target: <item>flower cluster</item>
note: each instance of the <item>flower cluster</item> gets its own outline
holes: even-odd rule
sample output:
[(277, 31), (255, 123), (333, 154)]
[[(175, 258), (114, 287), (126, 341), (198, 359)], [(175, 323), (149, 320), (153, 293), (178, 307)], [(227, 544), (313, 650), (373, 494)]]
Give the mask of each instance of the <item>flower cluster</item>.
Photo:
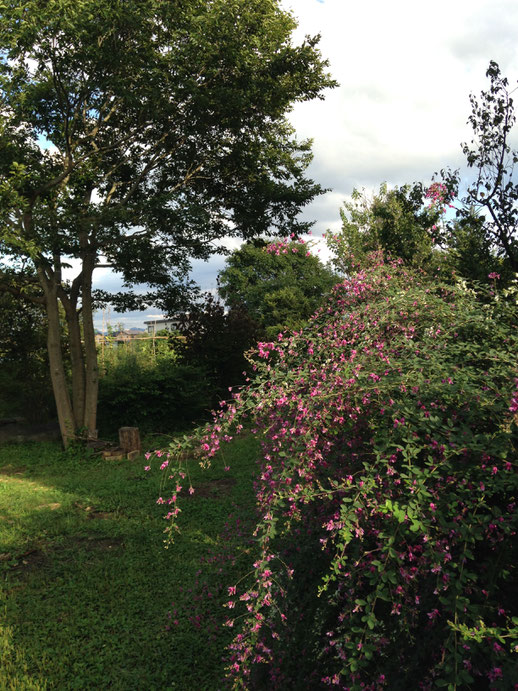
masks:
[(170, 449), (171, 459), (196, 443), (202, 463), (207, 464), (223, 443), (242, 431), (247, 419), (262, 441), (262, 465), (255, 483), (259, 518), (254, 534), (260, 555), (253, 564), (251, 579), (229, 590), (227, 625), (236, 633), (229, 651), (228, 673), (236, 688), (318, 688), (325, 684), (345, 689), (422, 688), (487, 682), (491, 689), (511, 688), (518, 679), (511, 655), (518, 641), (512, 582), (516, 562), (517, 488), (515, 354), (518, 350), (515, 304), (505, 300), (479, 300), (475, 292), (440, 284), (405, 268), (401, 262), (384, 263), (379, 262), (336, 287), (332, 297), (302, 332), (282, 335), (275, 343), (261, 343), (253, 367), (256, 377), (217, 411), (214, 423)]
[(278, 255), (291, 253), (296, 254), (300, 251), (303, 251), (308, 257), (310, 254), (310, 249), (308, 244), (303, 238), (297, 237), (293, 234), (288, 238), (282, 239), (270, 244), (265, 247), (265, 251), (270, 254)]
[(517, 379), (516, 377), (515, 382), (516, 387), (509, 407), (510, 412), (515, 414), (518, 413), (518, 377)]
[(427, 190), (425, 194), (426, 198), (431, 200), (431, 204), (435, 206), (443, 206), (447, 203), (448, 193), (446, 185), (438, 182), (433, 182)]
[(446, 213), (446, 208), (453, 208), (453, 205), (449, 201), (449, 197), (447, 188), (445, 184), (439, 182), (435, 182), (430, 185), (425, 194), (425, 198), (430, 200), (429, 207), (431, 210), (437, 213), (437, 219), (432, 225), (429, 231), (433, 241), (437, 245), (440, 241), (440, 219), (442, 215)]

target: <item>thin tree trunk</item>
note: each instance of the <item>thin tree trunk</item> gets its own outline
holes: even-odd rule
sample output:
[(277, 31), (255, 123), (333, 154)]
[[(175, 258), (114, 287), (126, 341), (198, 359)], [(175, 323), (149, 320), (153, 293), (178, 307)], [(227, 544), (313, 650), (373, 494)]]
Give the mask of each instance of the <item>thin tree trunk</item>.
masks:
[(94, 256), (88, 254), (83, 261), (82, 308), (82, 314), (85, 360), (85, 393), (84, 424), (89, 436), (95, 437), (97, 433), (96, 426), (98, 395), (98, 387), (99, 373), (93, 321), (93, 313), (91, 291), (92, 277), (94, 266)]
[(81, 339), (81, 335), (79, 317), (76, 306), (72, 304), (64, 304), (65, 312), (68, 326), (72, 377), (72, 403), (76, 429), (78, 430), (84, 426), (85, 416), (85, 364)]
[(62, 439), (64, 447), (67, 448), (75, 435), (75, 421), (68, 389), (63, 359), (58, 303), (56, 287), (52, 285), (46, 278), (42, 281), (45, 293), (48, 322), (48, 333), (47, 342), (51, 379), (55, 400)]

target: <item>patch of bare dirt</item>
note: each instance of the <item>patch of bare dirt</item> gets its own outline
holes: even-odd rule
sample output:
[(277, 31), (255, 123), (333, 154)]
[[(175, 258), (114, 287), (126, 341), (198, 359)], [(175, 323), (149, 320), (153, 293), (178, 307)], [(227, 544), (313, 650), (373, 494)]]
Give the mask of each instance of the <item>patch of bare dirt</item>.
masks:
[(4, 467), (0, 467), (0, 474), (8, 476), (24, 475), (27, 469), (26, 466), (6, 466)]
[(225, 477), (218, 479), (214, 479), (200, 485), (195, 488), (195, 494), (186, 496), (209, 498), (216, 498), (222, 496), (227, 496), (231, 491), (232, 487), (236, 485), (236, 479), (232, 477)]
[(61, 503), (57, 502), (53, 502), (55, 503), (48, 503), (39, 505), (34, 508), (39, 509), (45, 509), (47, 508), (51, 510), (51, 511), (55, 511), (61, 507)]
[(99, 511), (93, 507), (84, 505), (79, 502), (75, 502), (75, 506), (86, 513), (86, 519), (110, 519), (116, 516), (116, 512)]
[(31, 549), (16, 558), (16, 563), (11, 566), (10, 571), (16, 573), (22, 573), (27, 572), (34, 568), (42, 567), (47, 562), (47, 555), (42, 551), (38, 549)]
[(52, 549), (46, 552), (39, 549), (31, 549), (20, 555), (16, 556), (10, 553), (0, 553), (0, 562), (13, 562), (6, 565), (10, 573), (17, 574), (22, 574), (27, 573), (33, 569), (45, 566), (52, 559), (52, 555), (72, 548), (75, 550), (83, 550), (95, 552), (104, 552), (113, 551), (122, 547), (123, 543), (122, 538), (114, 537), (79, 537), (68, 540), (65, 544), (56, 546)]
[(83, 549), (106, 551), (110, 551), (119, 548), (123, 546), (123, 539), (114, 537), (99, 538), (91, 537), (86, 537), (84, 538), (75, 538), (66, 546), (70, 546), (71, 543), (78, 548)]
[(87, 518), (90, 519), (107, 519), (114, 518), (115, 514), (114, 512), (107, 512), (92, 510), (92, 511), (87, 513)]

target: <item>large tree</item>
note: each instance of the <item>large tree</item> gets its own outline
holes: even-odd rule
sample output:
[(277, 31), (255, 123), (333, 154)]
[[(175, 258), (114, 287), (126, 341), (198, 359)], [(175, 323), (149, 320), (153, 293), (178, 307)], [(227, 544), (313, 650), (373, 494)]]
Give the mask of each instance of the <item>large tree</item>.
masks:
[[(81, 428), (93, 435), (96, 427), (98, 372), (92, 317), (95, 301), (91, 276), (98, 265), (108, 265), (123, 273), (127, 286), (140, 282), (152, 285), (153, 293), (140, 298), (141, 303), (181, 294), (190, 256), (207, 258), (214, 249), (214, 241), (228, 234), (248, 238), (280, 228), (301, 231), (306, 226), (296, 219), (301, 207), (322, 190), (303, 175), (310, 159), (310, 144), (297, 142), (285, 116), (293, 103), (322, 96), (323, 89), (334, 84), (317, 49), (318, 36), (293, 46), (291, 35), (296, 23), (291, 15), (281, 10), (277, 0), (30, 0), (1, 2), (0, 45), (0, 204), (0, 256), (7, 258), (5, 266), (21, 268), (15, 276), (0, 267), (0, 288), (44, 306), (48, 320), (48, 356), (64, 444)], [(58, 308), (61, 303), (67, 320), (72, 368), (72, 388), (70, 397), (63, 360)], [(65, 280), (64, 270), (69, 265), (78, 270), (73, 278)], [(120, 308), (122, 295), (110, 297)], [(24, 267), (33, 266), (36, 279)]]
[(274, 340), (281, 330), (300, 328), (319, 307), (325, 296), (340, 279), (330, 268), (322, 264), (318, 257), (310, 253), (303, 241), (281, 241), (270, 245), (261, 239), (247, 243), (227, 257), (225, 269), (219, 274), (219, 294), (232, 309), (244, 309), (258, 326), (261, 335)]

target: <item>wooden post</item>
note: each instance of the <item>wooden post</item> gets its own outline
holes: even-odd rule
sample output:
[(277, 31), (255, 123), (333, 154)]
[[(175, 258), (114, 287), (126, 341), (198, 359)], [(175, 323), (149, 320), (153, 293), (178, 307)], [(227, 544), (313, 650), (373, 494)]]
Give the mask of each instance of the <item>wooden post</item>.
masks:
[(119, 430), (119, 445), (126, 455), (127, 454), (134, 451), (140, 452), (141, 448), (139, 429), (135, 427), (121, 427)]

